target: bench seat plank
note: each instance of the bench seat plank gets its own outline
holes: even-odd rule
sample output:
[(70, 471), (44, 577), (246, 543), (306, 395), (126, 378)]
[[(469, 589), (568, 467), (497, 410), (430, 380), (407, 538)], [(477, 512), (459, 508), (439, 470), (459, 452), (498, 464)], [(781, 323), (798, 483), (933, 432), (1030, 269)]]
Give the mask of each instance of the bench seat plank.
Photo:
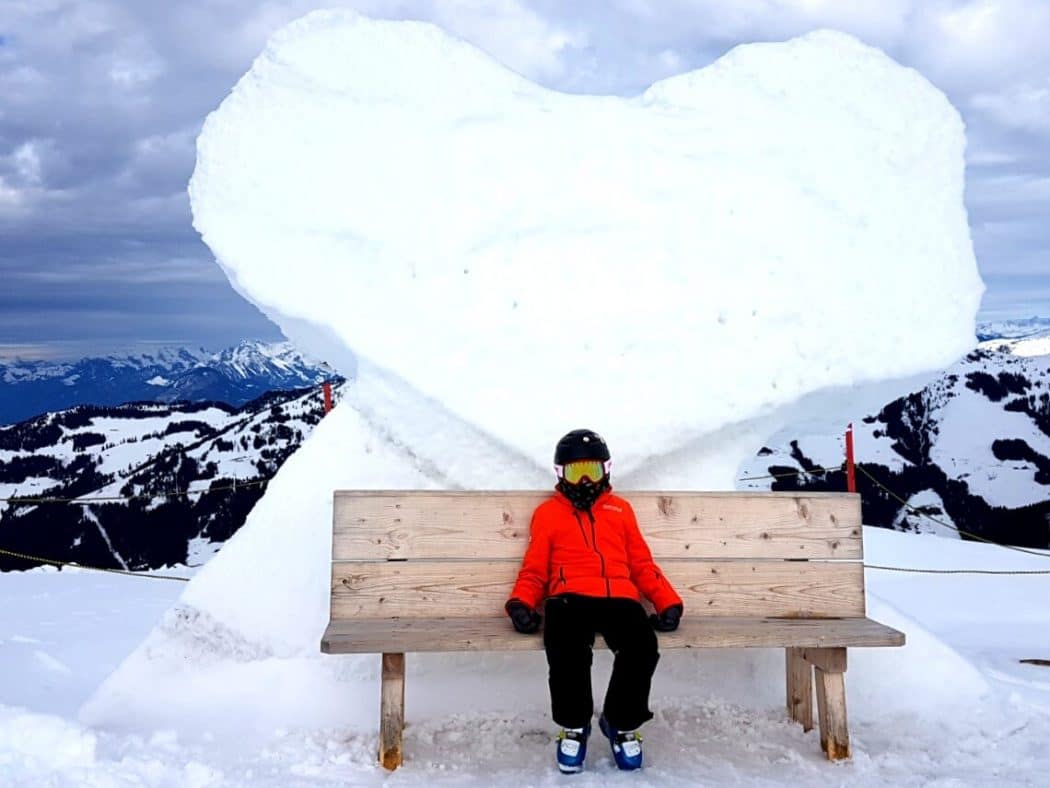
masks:
[[(330, 654), (404, 652), (542, 650), (542, 635), (527, 636), (514, 632), (506, 616), (477, 618), (375, 619), (336, 620), (330, 623), (322, 639), (321, 651)], [(809, 648), (902, 646), (905, 634), (868, 618), (814, 619), (687, 617), (676, 632), (658, 634), (661, 648), (782, 647)], [(598, 636), (595, 646), (605, 648), (604, 640)]]

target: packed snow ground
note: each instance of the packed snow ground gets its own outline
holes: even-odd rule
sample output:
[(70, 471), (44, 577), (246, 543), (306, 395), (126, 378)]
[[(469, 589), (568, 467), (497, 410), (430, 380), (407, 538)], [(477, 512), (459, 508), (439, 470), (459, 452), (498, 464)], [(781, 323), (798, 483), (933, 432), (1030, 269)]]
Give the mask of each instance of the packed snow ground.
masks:
[[(245, 709), (225, 708), (206, 718), (180, 710), (176, 699), (159, 715), (169, 722), (160, 728), (133, 716), (121, 727), (92, 728), (77, 721), (78, 711), (97, 686), (140, 641), (185, 587), (182, 583), (49, 569), (0, 575), (0, 777), (4, 786), (180, 786), (433, 785), (518, 786), (564, 784), (552, 764), (554, 726), (548, 716), (542, 654), (409, 656), (405, 766), (390, 776), (375, 764), (378, 705), (377, 657), (317, 657), (343, 666), (341, 679), (352, 687), (353, 703), (341, 711), (343, 722), (334, 726), (322, 688), (272, 686), (264, 664), (255, 674), (240, 673), (237, 680), (255, 683), (242, 689), (265, 696), (296, 690), (303, 710), (299, 725), (251, 724)], [(782, 709), (783, 656), (780, 650), (664, 652), (653, 691), (654, 720), (645, 726), (647, 766), (641, 775), (618, 774), (600, 738), (594, 738), (586, 772), (573, 785), (951, 785), (1041, 785), (1050, 771), (1050, 668), (1018, 663), (1023, 658), (1050, 658), (1050, 612), (1045, 603), (1050, 577), (903, 574), (868, 570), (870, 615), (907, 631), (910, 645), (903, 649), (852, 649), (847, 682), (854, 755), (852, 763), (828, 764), (819, 751), (817, 735), (788, 722)], [(1050, 560), (990, 546), (867, 528), (864, 533), (868, 563), (931, 568), (1050, 569)], [(596, 695), (609, 674), (609, 654), (599, 651), (595, 674)]]

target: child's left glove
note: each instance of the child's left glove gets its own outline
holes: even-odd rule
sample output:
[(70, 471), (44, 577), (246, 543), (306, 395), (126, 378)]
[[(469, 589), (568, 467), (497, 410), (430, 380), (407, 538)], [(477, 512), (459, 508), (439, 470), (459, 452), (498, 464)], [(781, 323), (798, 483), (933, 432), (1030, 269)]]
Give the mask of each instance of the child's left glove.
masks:
[(652, 625), (655, 630), (665, 632), (673, 631), (677, 629), (683, 612), (683, 606), (679, 604), (675, 604), (668, 607), (658, 614), (650, 614), (650, 620)]

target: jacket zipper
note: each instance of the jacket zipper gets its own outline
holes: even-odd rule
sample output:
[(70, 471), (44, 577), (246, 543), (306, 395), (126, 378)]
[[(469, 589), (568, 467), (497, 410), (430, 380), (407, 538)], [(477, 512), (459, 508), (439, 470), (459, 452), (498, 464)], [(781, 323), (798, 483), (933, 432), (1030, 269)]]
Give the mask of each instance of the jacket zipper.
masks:
[(574, 516), (577, 522), (581, 532), (581, 536), (586, 546), (594, 546), (592, 545), (588, 545), (588, 542), (585, 530), (577, 511), (574, 508)]
[[(611, 588), (609, 579), (607, 576), (604, 557), (597, 547), (595, 524), (595, 519), (593, 514), (589, 508), (587, 514), (591, 524), (592, 540), (592, 545), (600, 560), (601, 564), (601, 572), (602, 576), (605, 581), (607, 597), (611, 597)], [(580, 522), (578, 516), (577, 521)]]
[(559, 566), (559, 577), (561, 585), (564, 586), (566, 583), (566, 579), (564, 573), (564, 566)]

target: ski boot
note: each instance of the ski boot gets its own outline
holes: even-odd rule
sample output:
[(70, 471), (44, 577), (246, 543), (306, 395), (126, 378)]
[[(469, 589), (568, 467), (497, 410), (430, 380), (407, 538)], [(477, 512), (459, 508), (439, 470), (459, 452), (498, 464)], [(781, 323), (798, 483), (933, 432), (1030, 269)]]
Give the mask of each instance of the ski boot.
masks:
[(563, 773), (569, 774), (582, 772), (586, 755), (587, 741), (591, 729), (589, 725), (583, 728), (565, 728), (558, 734), (556, 757), (559, 770)]
[(599, 720), (599, 725), (602, 732), (610, 741), (613, 757), (617, 766), (621, 770), (635, 770), (641, 768), (643, 756), (642, 749), (642, 736), (636, 731), (620, 731), (613, 727), (602, 714)]

